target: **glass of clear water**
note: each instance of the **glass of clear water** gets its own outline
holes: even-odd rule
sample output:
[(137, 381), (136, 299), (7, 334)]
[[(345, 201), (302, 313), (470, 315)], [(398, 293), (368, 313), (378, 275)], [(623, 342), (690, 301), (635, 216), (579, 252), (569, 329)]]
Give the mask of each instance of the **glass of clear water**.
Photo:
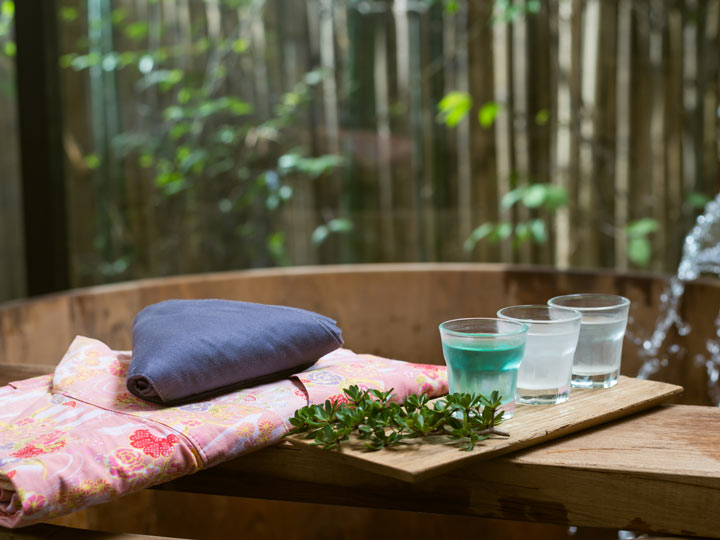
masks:
[(619, 379), (623, 338), (626, 330), (630, 302), (626, 297), (604, 294), (574, 294), (555, 297), (549, 300), (548, 304), (553, 307), (571, 308), (580, 312), (582, 316), (579, 338), (574, 357), (571, 385), (575, 388), (608, 388), (616, 385)]
[(523, 356), (527, 332), (527, 326), (523, 323), (500, 319), (486, 318), (466, 318), (443, 322), (439, 327), (447, 369), (450, 393), (480, 393), (487, 397), (496, 389), (502, 397), (502, 408), (505, 418), (511, 418), (514, 412), (517, 372)]
[(523, 357), (518, 373), (516, 389), (516, 400), (520, 403), (537, 405), (561, 403), (568, 400), (570, 395), (573, 359), (579, 336), (582, 314), (577, 310), (560, 308), (544, 305), (522, 305), (503, 308), (497, 312), (497, 317), (527, 324), (529, 329)]

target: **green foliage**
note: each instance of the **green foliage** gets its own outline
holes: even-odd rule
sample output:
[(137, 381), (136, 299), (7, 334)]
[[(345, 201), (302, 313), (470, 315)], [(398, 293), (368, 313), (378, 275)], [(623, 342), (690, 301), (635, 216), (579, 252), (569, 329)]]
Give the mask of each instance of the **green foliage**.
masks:
[(694, 209), (703, 209), (712, 199), (707, 195), (703, 193), (693, 191), (686, 194), (685, 199), (685, 203)]
[(476, 444), (492, 435), (508, 436), (496, 428), (502, 421), (503, 412), (498, 410), (501, 404), (501, 398), (496, 390), (489, 398), (479, 394), (451, 394), (429, 406), (428, 394), (413, 394), (405, 398), (401, 404), (393, 400), (392, 389), (385, 392), (377, 390), (361, 390), (356, 386), (349, 386), (341, 400), (327, 401), (322, 405), (310, 405), (297, 410), (289, 421), (293, 427), (287, 435), (304, 433), (306, 439), (314, 439), (314, 443), (326, 449), (336, 448), (352, 436), (364, 441), (365, 448), (372, 451), (395, 446), (404, 440), (414, 439), (431, 435), (443, 435), (466, 451), (472, 450)]
[(550, 118), (550, 112), (546, 109), (542, 109), (536, 113), (535, 118), (535, 123), (539, 126), (543, 126), (547, 124)]
[(9, 57), (14, 57), (16, 54), (16, 43), (11, 39), (14, 19), (15, 5), (13, 0), (2, 0), (0, 3), (0, 50), (5, 55)]
[(454, 91), (445, 95), (438, 105), (438, 117), (439, 121), (443, 122), (450, 127), (454, 127), (467, 116), (473, 105), (473, 101), (470, 95), (465, 92)]
[(353, 229), (353, 224), (350, 220), (342, 218), (333, 218), (324, 225), (320, 225), (313, 231), (312, 238), (312, 243), (317, 246), (322, 244), (330, 235), (332, 233), (350, 233)]
[[(251, 85), (237, 85), (237, 73), (247, 69), (246, 55), (276, 54), (270, 50), (252, 51), (251, 31), (253, 19), (264, 17), (264, 3), (260, 0), (220, 0), (219, 7), (231, 15), (220, 36), (209, 39), (201, 28), (194, 29), (192, 42), (180, 42), (150, 47), (151, 36), (162, 36), (167, 29), (152, 18), (138, 19), (132, 9), (117, 6), (106, 18), (87, 21), (92, 32), (59, 60), (62, 68), (80, 72), (100, 66), (113, 85), (132, 89), (143, 121), (124, 125), (138, 126), (113, 135), (109, 148), (96, 148), (84, 158), (87, 167), (105, 176), (108, 171), (135, 162), (154, 189), (153, 204), (162, 207), (158, 214), (182, 215), (182, 240), (203, 246), (202, 257), (214, 250), (220, 260), (230, 260), (233, 267), (292, 263), (287, 254), (286, 222), (279, 215), (295, 193), (294, 183), (306, 178), (317, 179), (343, 166), (341, 157), (333, 155), (311, 155), (297, 144), (304, 139), (295, 126), (315, 94), (315, 89), (330, 73), (322, 69), (306, 72), (288, 91), (261, 97), (245, 92)], [(112, 276), (131, 270), (137, 248), (127, 243), (119, 253), (104, 253), (100, 271)], [(98, 231), (97, 246), (106, 246), (122, 234), (123, 227), (129, 229), (130, 215), (119, 200), (112, 200), (114, 227)], [(353, 226), (347, 219), (336, 219), (319, 226), (312, 238), (318, 245), (329, 235), (349, 232)], [(233, 234), (235, 238), (208, 238), (203, 229), (214, 216), (203, 205), (214, 199), (222, 234)], [(60, 11), (61, 20), (68, 22), (89, 17), (81, 2), (78, 9), (64, 6)], [(97, 37), (111, 31), (116, 49), (104, 49), (106, 41)], [(10, 0), (0, 0), (0, 13), (9, 12)], [(262, 113), (253, 105), (265, 99), (268, 106)], [(108, 96), (98, 95), (92, 98), (107, 101)]]
[(540, 0), (525, 0), (520, 2), (512, 0), (494, 0), (492, 17), (491, 19), (493, 23), (511, 23), (518, 19), (526, 16), (529, 14), (534, 14), (539, 12), (541, 8), (541, 4)]
[[(466, 117), (473, 107), (473, 98), (466, 92), (452, 91), (445, 95), (438, 104), (438, 121), (450, 127), (455, 127)], [(498, 102), (491, 101), (483, 104), (479, 107), (478, 114), (478, 121), (481, 126), (486, 129), (492, 126), (496, 118), (503, 111), (503, 105)]]
[(481, 106), (478, 115), (478, 120), (481, 126), (486, 129), (492, 126), (497, 116), (502, 110), (502, 104), (495, 102), (487, 102)]
[(625, 233), (628, 239), (627, 251), (628, 257), (633, 264), (642, 267), (646, 267), (649, 263), (652, 257), (652, 247), (648, 236), (659, 229), (659, 225), (658, 221), (652, 218), (644, 218), (631, 222), (625, 227)]
[[(515, 245), (517, 245), (531, 241), (538, 244), (543, 244), (547, 241), (548, 233), (545, 219), (537, 218), (518, 223), (514, 226), (510, 223), (505, 222), (495, 223), (487, 222), (482, 224), (471, 233), (464, 243), (463, 247), (466, 252), (472, 252), (480, 240), (487, 239), (492, 242), (497, 242), (508, 238), (514, 235)], [(565, 188), (552, 184), (537, 183), (520, 186), (506, 193), (501, 200), (501, 207), (508, 210), (517, 204), (521, 204), (527, 208), (542, 211), (548, 218), (559, 209), (568, 205), (568, 195)]]

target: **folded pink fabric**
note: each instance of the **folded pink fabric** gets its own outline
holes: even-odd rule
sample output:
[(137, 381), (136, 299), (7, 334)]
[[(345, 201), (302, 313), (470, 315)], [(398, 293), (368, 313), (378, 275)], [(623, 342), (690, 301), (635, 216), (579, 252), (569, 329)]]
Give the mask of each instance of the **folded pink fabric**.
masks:
[(0, 526), (19, 527), (46, 520), (188, 474), (278, 442), (288, 429), (287, 421), (301, 406), (344, 398), (343, 390), (351, 385), (386, 390), (393, 388), (399, 400), (411, 393), (427, 392), (434, 397), (448, 392), (445, 367), (407, 363), (340, 349), (325, 356), (309, 369), (287, 380), (241, 390), (207, 400), (175, 407), (166, 407), (140, 400), (126, 391), (125, 376), (130, 360), (130, 353), (114, 351), (100, 341), (77, 336), (52, 376), (41, 376), (0, 387)]

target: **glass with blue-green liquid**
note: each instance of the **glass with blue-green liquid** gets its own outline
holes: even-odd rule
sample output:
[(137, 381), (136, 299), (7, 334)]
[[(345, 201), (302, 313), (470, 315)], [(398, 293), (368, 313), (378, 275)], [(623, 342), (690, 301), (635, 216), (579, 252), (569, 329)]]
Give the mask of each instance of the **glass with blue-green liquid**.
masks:
[(502, 408), (505, 412), (504, 418), (511, 418), (514, 412), (516, 387), (518, 370), (523, 357), (528, 328), (525, 323), (493, 318), (465, 318), (443, 322), (439, 327), (441, 336), (443, 352), (447, 368), (450, 393), (480, 393), (487, 396), (496, 390), (502, 395)]

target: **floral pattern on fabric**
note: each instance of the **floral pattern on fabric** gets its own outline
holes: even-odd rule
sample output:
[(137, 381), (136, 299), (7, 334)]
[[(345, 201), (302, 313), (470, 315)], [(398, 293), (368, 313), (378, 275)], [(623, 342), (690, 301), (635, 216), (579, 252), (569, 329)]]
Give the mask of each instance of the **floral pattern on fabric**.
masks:
[(406, 363), (340, 349), (323, 357), (314, 366), (290, 379), (233, 392), (204, 401), (169, 407), (143, 401), (128, 393), (125, 386), (125, 377), (131, 357), (129, 353), (113, 351), (100, 341), (77, 336), (53, 374), (15, 382), (0, 388), (0, 526), (18, 527), (46, 520), (181, 476), (278, 442), (288, 429), (287, 420), (299, 408), (308, 404), (344, 400), (343, 389), (355, 384), (363, 388), (394, 389), (399, 399), (412, 392), (426, 391), (435, 397), (448, 391), (444, 368)]

